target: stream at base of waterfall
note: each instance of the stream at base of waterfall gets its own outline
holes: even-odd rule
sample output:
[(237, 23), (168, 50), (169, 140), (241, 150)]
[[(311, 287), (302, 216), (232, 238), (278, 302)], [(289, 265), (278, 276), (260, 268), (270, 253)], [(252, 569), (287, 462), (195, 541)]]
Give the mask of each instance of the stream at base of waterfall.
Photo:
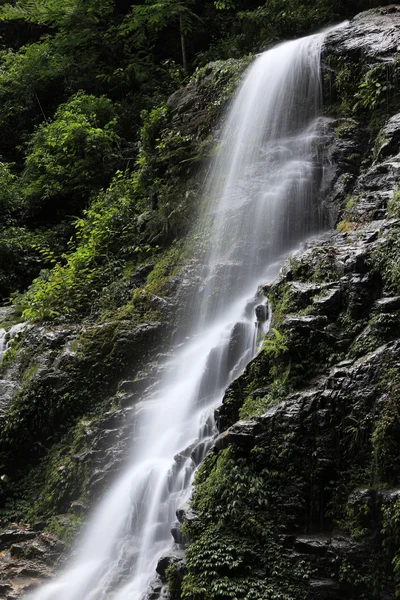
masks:
[(153, 578), (158, 557), (174, 548), (170, 530), (178, 507), (189, 499), (195, 470), (211, 447), (216, 433), (214, 410), (221, 402), (226, 388), (243, 370), (259, 349), (269, 325), (268, 307), (259, 287), (275, 276), (283, 260), (302, 242), (331, 225), (323, 204), (325, 177), (320, 148), (324, 145), (326, 121), (320, 116), (321, 102), (320, 57), (324, 33), (282, 44), (260, 55), (249, 68), (226, 115), (219, 146), (204, 192), (204, 211), (199, 223), (208, 247), (202, 263), (201, 283), (189, 303), (191, 308), (180, 327), (180, 338), (160, 376), (158, 384), (135, 405), (132, 426), (132, 449), (130, 458), (118, 480), (99, 502), (66, 569), (58, 578), (35, 591), (29, 598), (36, 600), (142, 600)]

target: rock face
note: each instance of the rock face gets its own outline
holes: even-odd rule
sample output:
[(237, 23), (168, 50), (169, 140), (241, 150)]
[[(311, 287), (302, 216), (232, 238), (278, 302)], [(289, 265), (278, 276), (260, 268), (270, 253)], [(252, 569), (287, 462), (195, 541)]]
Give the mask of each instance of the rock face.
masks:
[(28, 592), (53, 575), (62, 555), (65, 550), (65, 544), (54, 535), (47, 532), (39, 533), (32, 528), (14, 525), (0, 533), (0, 595), (6, 600), (13, 600)]
[(369, 66), (382, 62), (392, 62), (398, 52), (399, 44), (400, 10), (399, 5), (393, 5), (379, 8), (374, 11), (362, 13), (351, 20), (350, 29), (338, 30), (330, 34), (326, 46), (327, 51), (353, 60), (357, 60)]

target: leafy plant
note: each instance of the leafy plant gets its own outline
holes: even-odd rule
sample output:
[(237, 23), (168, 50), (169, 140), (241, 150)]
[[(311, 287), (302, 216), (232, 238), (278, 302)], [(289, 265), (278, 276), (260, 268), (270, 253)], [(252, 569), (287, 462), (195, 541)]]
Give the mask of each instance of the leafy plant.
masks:
[[(107, 184), (117, 165), (119, 139), (115, 131), (116, 117), (112, 102), (106, 98), (79, 93), (56, 110), (54, 121), (40, 125), (31, 138), (28, 145), (28, 154), (25, 161), (25, 169), (22, 175), (24, 185), (23, 192), (31, 218), (40, 219), (47, 212), (64, 215), (68, 212), (80, 211), (87, 203), (90, 196), (94, 191)], [(57, 209), (52, 205), (57, 201)]]

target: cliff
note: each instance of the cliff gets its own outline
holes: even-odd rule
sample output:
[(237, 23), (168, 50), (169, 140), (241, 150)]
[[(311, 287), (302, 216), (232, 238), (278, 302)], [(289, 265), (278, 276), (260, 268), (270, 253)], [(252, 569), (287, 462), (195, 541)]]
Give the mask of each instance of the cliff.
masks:
[[(326, 201), (335, 229), (307, 242), (284, 266), (278, 279), (264, 290), (273, 311), (272, 328), (261, 352), (227, 391), (218, 418), (221, 434), (198, 474), (191, 508), (186, 507), (178, 514), (187, 546), (186, 562), (179, 556), (162, 560), (151, 598), (158, 598), (168, 579), (170, 597), (197, 600), (235, 598), (308, 598), (324, 600), (340, 598), (394, 598), (399, 589), (400, 541), (400, 446), (399, 388), (400, 312), (400, 192), (397, 188), (400, 166), (400, 69), (396, 56), (400, 42), (400, 8), (392, 6), (359, 15), (346, 27), (328, 35), (322, 58), (326, 115), (323, 157), (327, 187)], [(129, 415), (139, 395), (153, 383), (163, 358), (159, 350), (168, 348), (183, 307), (180, 289), (192, 286), (198, 273), (191, 249), (198, 239), (185, 244), (175, 243), (161, 256), (150, 251), (118, 284), (101, 296), (104, 310), (82, 321), (75, 314), (65, 323), (29, 324), (12, 339), (3, 361), (0, 438), (2, 522), (6, 528), (0, 535), (0, 591), (11, 600), (61, 566), (65, 549), (99, 495), (117, 475), (129, 450)], [(213, 151), (212, 129), (247, 61), (215, 63), (199, 72), (192, 81), (148, 117), (143, 158), (142, 186), (159, 177), (164, 182), (140, 215), (135, 215), (143, 248), (186, 233), (195, 208), (195, 195), (202, 182), (197, 170)]]

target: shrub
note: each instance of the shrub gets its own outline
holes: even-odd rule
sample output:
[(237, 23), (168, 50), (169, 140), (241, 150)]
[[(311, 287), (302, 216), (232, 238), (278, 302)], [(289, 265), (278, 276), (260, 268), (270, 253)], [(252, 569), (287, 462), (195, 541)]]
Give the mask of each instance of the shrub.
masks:
[(58, 216), (79, 212), (85, 207), (91, 194), (108, 184), (118, 164), (118, 137), (115, 132), (116, 118), (112, 102), (105, 97), (99, 97), (78, 93), (56, 111), (54, 121), (45, 123), (38, 127), (28, 143), (28, 153), (22, 178), (24, 185), (23, 192), (29, 213), (34, 220), (46, 218), (54, 219)]

